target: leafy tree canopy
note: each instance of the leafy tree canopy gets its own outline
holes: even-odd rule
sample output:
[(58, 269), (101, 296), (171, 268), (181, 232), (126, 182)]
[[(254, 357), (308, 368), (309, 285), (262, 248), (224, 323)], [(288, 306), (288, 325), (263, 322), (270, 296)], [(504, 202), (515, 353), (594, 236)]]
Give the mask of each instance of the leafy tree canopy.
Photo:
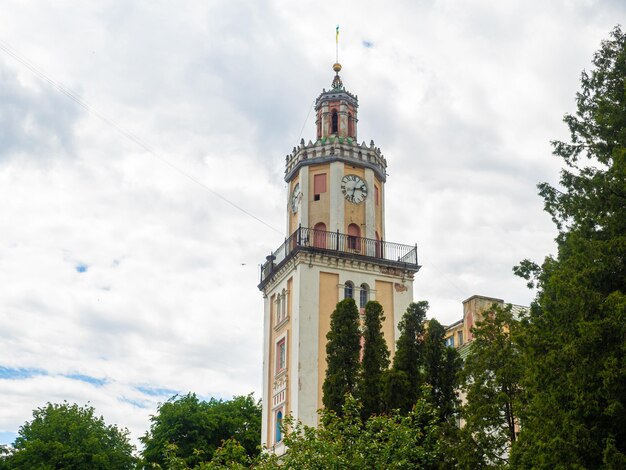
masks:
[[(520, 321), (513, 316), (511, 306), (502, 307), (495, 304), (484, 315), (484, 319), (476, 323), (472, 330), (473, 340), (464, 364), (463, 374), (464, 378), (463, 390), (466, 395), (466, 402), (461, 412), (466, 425), (461, 434), (466, 440), (463, 447), (463, 453), (473, 448), (472, 453), (481, 466), (496, 466), (507, 465), (509, 452), (516, 439), (519, 423), (521, 387), (520, 382), (524, 369), (518, 345), (520, 330)], [(459, 461), (467, 460), (468, 456), (459, 454)]]
[(278, 458), (272, 455), (265, 456), (254, 468), (263, 469), (337, 469), (371, 469), (408, 468), (431, 469), (438, 468), (444, 457), (444, 450), (440, 437), (437, 414), (430, 403), (422, 399), (418, 401), (412, 411), (405, 416), (395, 413), (388, 415), (373, 416), (364, 423), (361, 418), (361, 404), (348, 395), (344, 404), (342, 417), (329, 410), (321, 411), (322, 417), (321, 424), (317, 429), (293, 423), (290, 419), (285, 420), (286, 430), (284, 441), (290, 450), (282, 457)]
[(84, 469), (121, 470), (135, 468), (136, 459), (133, 455), (134, 448), (129, 442), (127, 430), (121, 430), (113, 425), (106, 425), (102, 417), (95, 416), (94, 409), (89, 406), (81, 407), (75, 404), (49, 404), (33, 411), (33, 420), (24, 424), (20, 429), (13, 446), (13, 452), (9, 454), (4, 464), (5, 468), (42, 470), (55, 469), (71, 469), (80, 470)]
[(208, 401), (199, 400), (195, 394), (190, 393), (183, 396), (176, 395), (158, 407), (157, 414), (151, 417), (151, 426), (149, 431), (140, 439), (145, 446), (142, 454), (146, 468), (154, 468), (154, 463), (166, 469), (166, 461), (173, 461), (192, 467), (199, 463), (211, 461), (217, 449), (228, 439), (234, 438), (250, 457), (259, 454), (261, 427), (261, 405), (253, 399), (252, 395), (235, 397), (227, 401), (212, 399)]

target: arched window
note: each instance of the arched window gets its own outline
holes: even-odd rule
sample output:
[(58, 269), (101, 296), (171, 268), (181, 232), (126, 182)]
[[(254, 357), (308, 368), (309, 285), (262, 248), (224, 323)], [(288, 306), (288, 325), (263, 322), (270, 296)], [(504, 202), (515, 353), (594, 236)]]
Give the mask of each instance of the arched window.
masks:
[(276, 304), (276, 324), (280, 323), (281, 319), (282, 320), (281, 316), (282, 306), (281, 295), (277, 293)]
[(320, 138), (322, 137), (322, 134), (321, 129), (322, 131), (321, 123), (321, 119), (318, 119), (317, 124), (317, 137)]
[(282, 420), (283, 416), (282, 411), (278, 411), (276, 415), (275, 430), (275, 442), (277, 443), (281, 442), (282, 438), (282, 432), (281, 428), (282, 424)]
[(354, 124), (353, 117), (351, 113), (348, 113), (348, 136), (350, 137), (354, 137)]
[(359, 304), (360, 308), (364, 308), (367, 303), (369, 299), (369, 288), (367, 284), (362, 284), (360, 287), (360, 302)]
[(348, 227), (348, 249), (357, 251), (360, 250), (360, 229), (358, 225), (354, 224), (350, 224)]
[(326, 238), (327, 234), (326, 229), (326, 225), (322, 222), (318, 222), (314, 227), (314, 246), (320, 248), (326, 248)]
[(337, 134), (338, 132), (338, 114), (336, 110), (333, 110), (331, 116), (331, 134)]
[(354, 298), (354, 285), (351, 281), (347, 281), (344, 285), (344, 298)]

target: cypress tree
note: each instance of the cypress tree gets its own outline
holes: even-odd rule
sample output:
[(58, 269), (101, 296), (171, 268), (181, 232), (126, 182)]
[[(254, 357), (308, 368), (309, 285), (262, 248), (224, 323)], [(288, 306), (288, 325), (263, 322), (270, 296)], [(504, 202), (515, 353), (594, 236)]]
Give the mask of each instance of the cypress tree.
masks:
[(431, 399), (435, 407), (439, 412), (440, 420), (445, 421), (452, 417), (458, 407), (458, 399), (456, 390), (458, 386), (458, 376), (461, 366), (461, 360), (457, 351), (453, 348), (446, 347), (444, 341), (445, 329), (436, 319), (431, 319), (428, 324), (423, 346), (424, 358), (424, 382), (431, 387)]
[(365, 320), (363, 336), (364, 340), (362, 363), (362, 376), (359, 391), (362, 407), (362, 415), (365, 420), (373, 414), (378, 414), (383, 411), (382, 397), (382, 374), (389, 366), (389, 351), (382, 332), (382, 323), (385, 319), (382, 305), (375, 301), (369, 301), (365, 308)]
[(359, 312), (354, 299), (346, 298), (338, 303), (331, 317), (330, 330), (327, 335), (326, 356), (327, 366), (325, 380), (323, 386), (323, 402), (325, 409), (333, 411), (341, 415), (346, 394), (356, 395), (356, 390), (359, 379), (360, 366), (360, 347)]
[(399, 324), (400, 336), (396, 345), (396, 352), (394, 357), (392, 369), (384, 374), (383, 378), (384, 398), (386, 410), (398, 409), (405, 413), (409, 411), (420, 395), (420, 388), (423, 383), (423, 346), (424, 322), (428, 308), (428, 301), (422, 301), (415, 303), (411, 303), (404, 314)]

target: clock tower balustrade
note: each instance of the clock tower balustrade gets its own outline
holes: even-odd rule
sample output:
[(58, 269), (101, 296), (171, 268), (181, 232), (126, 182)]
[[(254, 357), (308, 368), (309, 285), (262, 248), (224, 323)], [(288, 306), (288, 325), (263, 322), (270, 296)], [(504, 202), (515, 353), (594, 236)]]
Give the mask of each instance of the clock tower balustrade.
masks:
[(261, 273), (259, 289), (263, 289), (271, 280), (275, 274), (299, 253), (321, 254), (366, 263), (375, 264), (381, 267), (395, 270), (398, 269), (413, 273), (417, 272), (420, 268), (417, 255), (417, 246), (406, 245), (379, 240), (357, 237), (348, 234), (315, 229), (304, 227), (299, 228), (276, 250), (269, 255), (266, 262), (261, 266)]

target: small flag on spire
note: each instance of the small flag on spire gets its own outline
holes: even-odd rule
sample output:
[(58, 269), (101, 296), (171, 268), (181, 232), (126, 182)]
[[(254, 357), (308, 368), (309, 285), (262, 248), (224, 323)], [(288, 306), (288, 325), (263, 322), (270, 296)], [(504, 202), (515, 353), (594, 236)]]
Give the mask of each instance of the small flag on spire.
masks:
[(336, 28), (336, 43), (338, 43), (339, 31), (339, 25), (337, 25)]

